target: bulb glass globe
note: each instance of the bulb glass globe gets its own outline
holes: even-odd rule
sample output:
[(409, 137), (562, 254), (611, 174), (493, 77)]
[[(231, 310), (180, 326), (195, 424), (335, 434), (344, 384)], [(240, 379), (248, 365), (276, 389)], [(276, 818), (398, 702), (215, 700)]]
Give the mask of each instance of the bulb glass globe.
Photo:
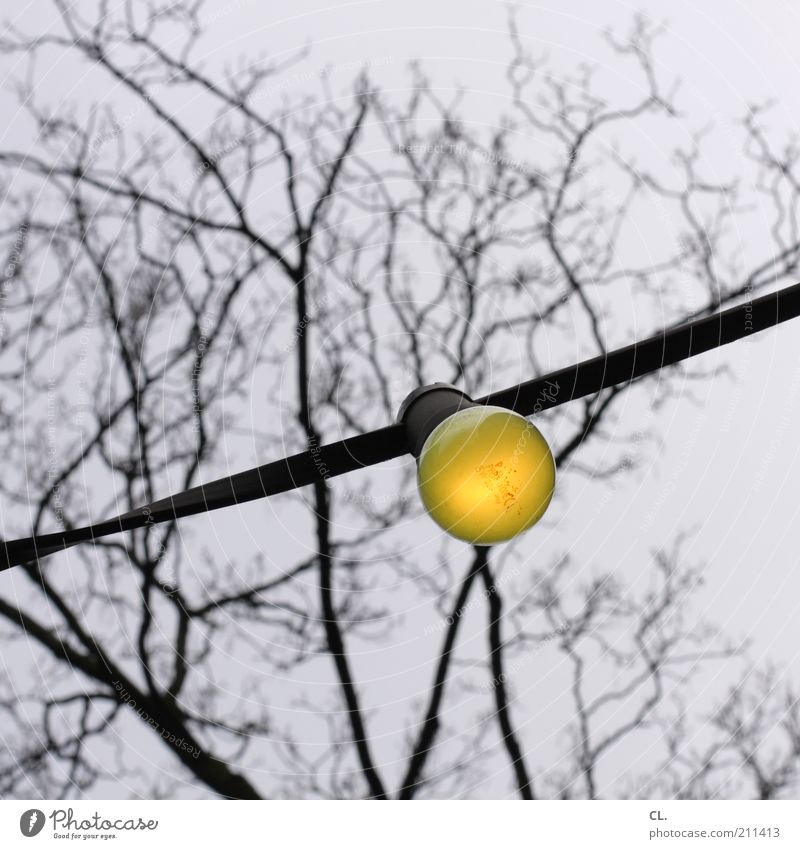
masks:
[(421, 449), (418, 466), (418, 486), (425, 508), (434, 521), (450, 534), (469, 543), (486, 545), (506, 541), (533, 526), (544, 514), (551, 500), (555, 485), (555, 462), (547, 442), (537, 428), (522, 416), (501, 407), (479, 406), (458, 411), (444, 420), (430, 434)]

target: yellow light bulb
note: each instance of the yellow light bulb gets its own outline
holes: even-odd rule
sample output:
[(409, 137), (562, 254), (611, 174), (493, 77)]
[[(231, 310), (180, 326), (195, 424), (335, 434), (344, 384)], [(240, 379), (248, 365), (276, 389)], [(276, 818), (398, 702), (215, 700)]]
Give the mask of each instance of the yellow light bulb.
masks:
[(441, 422), (428, 436), (420, 453), (418, 468), (419, 491), (427, 512), (449, 534), (472, 544), (491, 544), (508, 540), (533, 526), (544, 514), (551, 500), (555, 485), (555, 462), (547, 442), (536, 427), (522, 416), (501, 407), (477, 406), (458, 411)]

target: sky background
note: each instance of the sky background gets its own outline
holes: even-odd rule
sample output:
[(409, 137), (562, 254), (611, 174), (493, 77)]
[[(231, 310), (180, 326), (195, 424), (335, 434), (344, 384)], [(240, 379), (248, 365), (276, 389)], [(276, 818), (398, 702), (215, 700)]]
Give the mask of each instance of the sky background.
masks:
[[(705, 370), (730, 369), (714, 379), (675, 385), (679, 395), (652, 413), (646, 402), (652, 391), (630, 394), (618, 407), (612, 433), (624, 445), (647, 423), (656, 424), (661, 444), (645, 442), (637, 450), (637, 468), (601, 491), (587, 479), (573, 476), (560, 491), (522, 564), (568, 550), (583, 577), (597, 567), (617, 569), (635, 588), (649, 579), (641, 565), (680, 530), (688, 533), (682, 552), (687, 561), (705, 564), (705, 580), (694, 603), (733, 641), (748, 641), (752, 661), (777, 660), (800, 682), (798, 639), (800, 474), (800, 323), (792, 323), (700, 357), (695, 364)], [(567, 1), (550, 4), (519, 3), (519, 23), (526, 45), (549, 54), (554, 71), (585, 61), (602, 66), (601, 83), (620, 93), (631, 87), (628, 71), (602, 41), (604, 28), (625, 29), (637, 9), (664, 22), (666, 29), (655, 50), (665, 77), (682, 77), (678, 100), (688, 131), (714, 124), (704, 165), (722, 181), (747, 169), (736, 121), (751, 103), (775, 100), (768, 121), (778, 135), (800, 129), (797, 46), (800, 6), (768, 0), (757, 5), (731, 2), (597, 3)], [(370, 63), (373, 77), (385, 91), (399, 94), (409, 87), (408, 62), (417, 59), (442, 93), (461, 85), (471, 91), (469, 118), (476, 126), (509, 106), (504, 74), (509, 55), (505, 3), (415, 0), (326, 4), (299, 0), (290, 4), (216, 1), (204, 7), (210, 30), (203, 43), (209, 68), (262, 52), (279, 59), (310, 46), (309, 56), (285, 74), (282, 93), (300, 95), (326, 67), (344, 87), (357, 63)], [(225, 551), (243, 530), (256, 541), (263, 521), (263, 505), (208, 517), (210, 543)], [(115, 91), (87, 89), (84, 69), (67, 65), (45, 69), (42, 79), (54, 99), (116, 100)], [(407, 664), (423, 682), (430, 676), (416, 645), (358, 657), (359, 674), (375, 684), (391, 663)], [(558, 710), (554, 681), (547, 684), (546, 651), (518, 673), (523, 703), (532, 706), (546, 701), (555, 715)], [(619, 314), (605, 317), (616, 341), (632, 340), (651, 328), (652, 315), (637, 316), (620, 303)], [(758, 242), (769, 234), (768, 210), (756, 195), (741, 238), (743, 252), (758, 255)], [(46, 28), (54, 13), (48, 2), (36, 0), (14, 13), (28, 30)], [(637, 251), (657, 253), (669, 234), (644, 222)], [(677, 139), (650, 134), (635, 128), (643, 154), (666, 151)], [(1, 130), (4, 146), (19, 148), (31, 137), (23, 122), (10, 122)], [(378, 686), (386, 703), (412, 686), (403, 675), (391, 675)], [(306, 541), (274, 539), (273, 558), (291, 560)], [(695, 691), (698, 699), (718, 690), (722, 665)], [(291, 506), (272, 507), (287, 530), (293, 521)], [(267, 413), (254, 385), (251, 419)], [(570, 361), (573, 351), (553, 351), (553, 368)], [(2, 75), (14, 74), (14, 61), (4, 60)], [(602, 453), (591, 458), (602, 465)]]

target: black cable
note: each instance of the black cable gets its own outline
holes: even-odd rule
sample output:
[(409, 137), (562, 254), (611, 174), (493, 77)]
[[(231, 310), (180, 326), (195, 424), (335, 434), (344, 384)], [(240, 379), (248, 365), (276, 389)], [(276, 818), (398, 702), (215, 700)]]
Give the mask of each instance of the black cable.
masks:
[[(210, 511), (287, 491), (398, 457), (409, 452), (403, 425), (396, 424), (381, 429), (316, 448), (228, 477), (201, 485), (94, 525), (0, 543), (0, 571), (103, 536)], [(527, 416), (632, 380), (683, 360), (800, 316), (800, 283), (710, 316), (687, 323), (626, 347), (556, 371), (513, 387), (476, 399), (476, 403), (503, 406)]]
[(499, 391), (478, 399), (476, 403), (503, 406), (527, 416), (635, 379), (644, 375), (800, 316), (800, 283), (701, 319), (677, 326), (640, 342), (559, 370), (511, 388)]
[(407, 453), (404, 428), (396, 424), (391, 426), (310, 450), (227, 477), (201, 485), (93, 525), (0, 543), (0, 571), (56, 552), (83, 542), (93, 541), (97, 538), (214, 510), (281, 493), (357, 469), (387, 461)]

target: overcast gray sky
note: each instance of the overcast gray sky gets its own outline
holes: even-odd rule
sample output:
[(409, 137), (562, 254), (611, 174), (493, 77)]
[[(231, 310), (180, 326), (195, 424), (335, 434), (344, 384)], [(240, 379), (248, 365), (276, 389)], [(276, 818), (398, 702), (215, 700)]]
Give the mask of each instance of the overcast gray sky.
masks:
[[(536, 532), (542, 556), (568, 549), (578, 564), (614, 566), (635, 585), (650, 551), (669, 541), (678, 529), (693, 531), (683, 550), (686, 558), (708, 564), (699, 604), (730, 638), (750, 638), (753, 660), (780, 659), (800, 678), (797, 609), (800, 587), (798, 534), (800, 510), (800, 322), (703, 356), (696, 365), (707, 370), (726, 365), (733, 374), (685, 386), (686, 391), (655, 413), (663, 444), (643, 444), (638, 468), (599, 498), (597, 486), (576, 477), (561, 489), (543, 525)], [(556, 70), (584, 61), (603, 65), (605, 83), (622, 92), (631, 82), (600, 36), (605, 26), (624, 27), (638, 8), (667, 24), (656, 54), (667, 76), (677, 74), (684, 80), (677, 99), (690, 129), (715, 122), (719, 129), (710, 137), (708, 166), (723, 180), (746, 169), (735, 122), (749, 103), (775, 99), (770, 119), (777, 133), (799, 129), (800, 101), (797, 52), (800, 6), (771, 0), (760, 3), (559, 2), (548, 4), (520, 3), (520, 27), (529, 46), (549, 53)], [(502, 78), (509, 55), (504, 4), (485, 1), (377, 0), (327, 4), (309, 0), (265, 4), (250, 0), (217, 0), (206, 5), (206, 17), (214, 24), (204, 44), (209, 65), (265, 51), (278, 58), (310, 45), (311, 55), (287, 74), (289, 92), (309, 86), (307, 74), (332, 66), (346, 83), (351, 62), (373, 62), (373, 77), (388, 91), (408, 88), (407, 61), (419, 59), (438, 87), (468, 87), (492, 117), (503, 107), (509, 92)], [(210, 520), (218, 545), (245, 526), (255, 539), (262, 521), (261, 508), (250, 506), (233, 517), (229, 511)], [(84, 91), (82, 70), (53, 67), (49, 85), (69, 97), (113, 98), (113, 92)], [(646, 396), (640, 393), (621, 404), (616, 427), (619, 440), (628, 440), (647, 419)], [(768, 233), (768, 214), (754, 195), (749, 229), (741, 234), (743, 250), (752, 252)], [(18, 12), (28, 28), (44, 28), (54, 14), (47, 0), (34, 0)], [(537, 701), (536, 681), (543, 675), (536, 663), (520, 671), (523, 700)], [(361, 674), (376, 675), (393, 661), (388, 650), (375, 659), (362, 659)], [(29, 136), (11, 121), (2, 128), (3, 144), (15, 148)], [(664, 233), (642, 230), (643, 246), (652, 237), (654, 254)], [(384, 683), (386, 698), (403, 687), (401, 679)], [(713, 677), (700, 686), (698, 698), (716, 691)], [(660, 148), (666, 141), (642, 135), (640, 145)], [(478, 125), (484, 119), (480, 107), (467, 116)], [(3, 74), (14, 71), (6, 60)]]

